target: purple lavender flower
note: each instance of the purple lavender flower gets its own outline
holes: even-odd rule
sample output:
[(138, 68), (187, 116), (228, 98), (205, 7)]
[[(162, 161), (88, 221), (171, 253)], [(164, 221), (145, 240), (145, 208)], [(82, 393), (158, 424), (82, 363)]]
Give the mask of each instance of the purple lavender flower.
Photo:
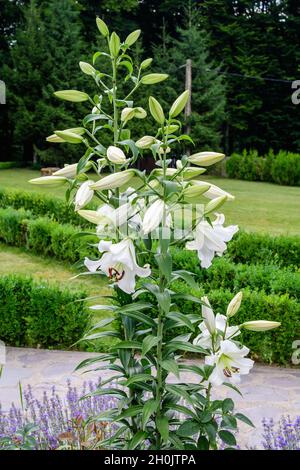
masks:
[(300, 450), (300, 416), (293, 421), (290, 416), (283, 416), (277, 424), (275, 424), (273, 419), (266, 420), (265, 418), (263, 421), (263, 431), (264, 429), (262, 445), (265, 450)]
[[(0, 449), (1, 447), (1, 438), (14, 438), (18, 430), (30, 423), (33, 423), (37, 429), (32, 433), (37, 443), (36, 449), (54, 449), (61, 445), (61, 436), (75, 436), (78, 446), (83, 437), (80, 426), (89, 418), (96, 416), (102, 411), (113, 408), (116, 404), (116, 399), (109, 396), (92, 396), (80, 401), (80, 398), (86, 394), (96, 390), (101, 382), (95, 382), (84, 383), (80, 391), (68, 381), (67, 386), (67, 394), (62, 400), (53, 386), (50, 392), (44, 392), (41, 399), (36, 398), (30, 385), (23, 391), (23, 397), (24, 405), (23, 409), (16, 407), (14, 403), (6, 414), (3, 410), (0, 403)], [(108, 428), (103, 438), (109, 435), (110, 430)]]

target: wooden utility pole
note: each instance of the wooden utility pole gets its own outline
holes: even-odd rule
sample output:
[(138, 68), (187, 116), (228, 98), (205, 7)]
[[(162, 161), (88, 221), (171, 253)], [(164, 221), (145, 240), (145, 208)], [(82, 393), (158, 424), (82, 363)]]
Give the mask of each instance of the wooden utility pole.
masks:
[(192, 84), (192, 61), (191, 59), (187, 59), (186, 63), (185, 84), (185, 90), (189, 90), (189, 98), (186, 105), (185, 110), (185, 119), (187, 123), (186, 128), (186, 134), (190, 134), (191, 129), (190, 128), (190, 124), (188, 123), (190, 115), (191, 115), (191, 104)]

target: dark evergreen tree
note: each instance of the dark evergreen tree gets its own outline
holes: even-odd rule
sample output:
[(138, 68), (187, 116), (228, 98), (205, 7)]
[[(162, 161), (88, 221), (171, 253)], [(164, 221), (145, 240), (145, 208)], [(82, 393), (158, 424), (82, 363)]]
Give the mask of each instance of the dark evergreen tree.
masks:
[(36, 0), (31, 0), (24, 13), (25, 21), (16, 31), (16, 40), (11, 49), (12, 66), (4, 68), (4, 74), (7, 78), (6, 82), (9, 84), (9, 111), (13, 125), (13, 144), (21, 147), (21, 157), (24, 162), (32, 161), (36, 152), (48, 150), (40, 154), (44, 160), (52, 164), (59, 163), (61, 154), (67, 162), (72, 156), (73, 147), (63, 149), (62, 146), (48, 147), (45, 140), (51, 129), (56, 129), (68, 125), (75, 128), (78, 109), (73, 106), (64, 104), (53, 97), (53, 92), (58, 89), (67, 88), (76, 88), (80, 84), (82, 77), (78, 64), (83, 51), (78, 10), (75, 2), (71, 0), (59, 0), (59, 6), (57, 0), (52, 0), (38, 4)]
[(208, 48), (209, 36), (199, 24), (197, 12), (192, 8), (188, 11), (185, 27), (177, 29), (177, 39), (172, 39), (169, 35), (165, 38), (163, 44), (154, 49), (155, 63), (170, 75), (162, 90), (161, 101), (167, 101), (169, 107), (171, 102), (176, 98), (179, 90), (185, 90), (186, 61), (191, 58), (192, 64), (192, 113), (186, 124), (191, 127), (191, 135), (198, 149), (220, 149), (221, 137), (221, 128), (225, 118), (225, 91), (224, 78), (220, 72), (219, 64), (211, 59)]

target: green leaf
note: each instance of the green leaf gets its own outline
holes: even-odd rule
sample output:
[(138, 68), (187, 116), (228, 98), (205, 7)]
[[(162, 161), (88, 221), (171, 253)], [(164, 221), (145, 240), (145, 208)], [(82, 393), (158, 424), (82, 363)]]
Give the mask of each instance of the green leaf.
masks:
[(86, 341), (90, 341), (105, 337), (115, 337), (119, 338), (120, 336), (119, 332), (113, 331), (104, 331), (100, 332), (91, 334), (88, 334), (82, 337), (78, 342)]
[(197, 418), (197, 417), (193, 411), (189, 408), (186, 407), (182, 405), (179, 405), (175, 403), (170, 403), (163, 407), (166, 409), (177, 411), (180, 413), (187, 414), (185, 415), (190, 416), (193, 418)]
[(166, 290), (163, 292), (157, 292), (156, 295), (157, 300), (160, 307), (164, 312), (166, 314), (168, 314), (171, 302), (171, 300), (170, 293)]
[(241, 413), (237, 413), (233, 416), (239, 420), (245, 423), (254, 428), (255, 428), (255, 425), (253, 423), (248, 417)]
[(224, 413), (227, 413), (233, 410), (234, 408), (234, 403), (232, 399), (231, 398), (227, 398), (223, 401), (222, 405), (222, 409)]
[(173, 351), (179, 350), (192, 352), (197, 353), (205, 354), (208, 352), (207, 351), (199, 346), (190, 344), (191, 343), (187, 343), (179, 341), (169, 341), (169, 342), (166, 346), (167, 349)]
[(117, 417), (116, 415), (115, 421), (120, 421), (125, 418), (137, 416), (139, 414), (141, 414), (143, 407), (142, 405), (133, 405), (123, 411)]
[(141, 382), (154, 381), (154, 378), (149, 374), (136, 374), (138, 375), (134, 375), (126, 380), (125, 385), (127, 386), (136, 383)]
[(80, 400), (83, 400), (90, 397), (95, 396), (102, 396), (109, 395), (123, 398), (127, 398), (127, 396), (125, 392), (123, 390), (115, 388), (104, 388), (102, 389), (98, 389), (92, 392), (91, 392), (80, 398)]
[(179, 384), (180, 385), (173, 385), (170, 384), (166, 385), (166, 390), (175, 395), (185, 399), (188, 403), (192, 405), (194, 404), (193, 400), (185, 389), (183, 385)]
[(226, 428), (236, 430), (237, 428), (237, 420), (234, 416), (228, 415), (224, 415), (222, 420), (221, 422), (221, 426), (222, 428)]
[(225, 382), (222, 384), (232, 389), (237, 392), (240, 396), (243, 396), (239, 389), (237, 387), (230, 383), (226, 382)]
[(128, 445), (128, 450), (133, 450), (143, 441), (147, 438), (147, 434), (145, 431), (141, 431), (141, 430), (137, 432), (131, 440)]
[(179, 326), (185, 325), (186, 326), (191, 330), (194, 331), (194, 326), (191, 321), (187, 318), (188, 317), (180, 312), (178, 312), (170, 311), (167, 316), (167, 318), (169, 318), (177, 322)]
[(174, 280), (178, 278), (178, 277), (182, 279), (192, 288), (198, 288), (198, 284), (196, 282), (194, 278), (195, 275), (194, 274), (184, 270), (176, 270), (178, 271), (174, 271), (173, 270)]
[(169, 281), (171, 277), (172, 271), (172, 256), (168, 253), (160, 253), (155, 255), (156, 260), (160, 270), (167, 280)]
[(231, 446), (235, 446), (236, 444), (236, 439), (234, 435), (230, 432), (226, 430), (222, 430), (218, 432), (219, 436), (223, 442)]
[(187, 420), (180, 425), (177, 431), (177, 434), (182, 437), (189, 437), (199, 433), (200, 429), (200, 426), (198, 422), (194, 420)]
[(198, 440), (197, 446), (199, 450), (209, 450), (209, 443), (208, 439), (204, 436), (200, 436)]
[(124, 305), (120, 307), (117, 311), (118, 313), (122, 313), (133, 312), (138, 310), (142, 310), (149, 309), (153, 306), (151, 303), (139, 302), (132, 302), (134, 303)]
[(143, 407), (142, 420), (142, 424), (143, 430), (145, 429), (146, 425), (147, 424), (150, 417), (156, 410), (157, 408), (157, 403), (156, 401), (152, 399), (153, 400), (147, 400), (144, 405)]
[(163, 360), (161, 364), (162, 368), (169, 372), (173, 373), (178, 379), (180, 377), (178, 364), (177, 363), (174, 359), (165, 359), (167, 360)]
[(122, 341), (115, 345), (110, 349), (142, 349), (142, 344), (137, 341)]
[(156, 328), (157, 326), (154, 320), (150, 317), (138, 311), (133, 312), (131, 311), (124, 311), (126, 312), (119, 311), (118, 313), (121, 315), (123, 315), (134, 319), (141, 323), (144, 323), (151, 326), (152, 327)]
[(158, 416), (156, 420), (156, 425), (159, 432), (161, 436), (164, 443), (165, 443), (168, 441), (169, 435), (169, 422), (167, 417), (165, 416)]
[(143, 339), (142, 348), (142, 356), (145, 356), (152, 348), (158, 344), (159, 340), (159, 338), (155, 336), (149, 335)]

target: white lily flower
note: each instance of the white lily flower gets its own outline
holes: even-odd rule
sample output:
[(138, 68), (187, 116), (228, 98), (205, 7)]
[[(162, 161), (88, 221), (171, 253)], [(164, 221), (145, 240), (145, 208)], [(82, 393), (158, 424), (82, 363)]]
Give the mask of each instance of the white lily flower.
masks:
[[(228, 326), (228, 320), (224, 314), (217, 313), (214, 319), (214, 333), (216, 333), (214, 339), (214, 348), (219, 348), (221, 340), (234, 338), (240, 334), (240, 330), (238, 326)], [(199, 326), (201, 333), (193, 340), (193, 344), (198, 345), (203, 348), (211, 350), (213, 345), (211, 332), (209, 330), (205, 321), (203, 321)], [(202, 315), (204, 317), (203, 312)]]
[(63, 176), (67, 178), (75, 178), (77, 171), (77, 163), (75, 164), (65, 165), (64, 168), (61, 169), (53, 173), (53, 176)]
[(107, 156), (108, 160), (112, 162), (114, 164), (123, 164), (127, 162), (128, 161), (124, 153), (120, 148), (113, 146), (109, 146), (107, 150)]
[(77, 191), (75, 198), (75, 211), (77, 211), (83, 208), (93, 198), (94, 192), (91, 188), (91, 186), (94, 182), (89, 180), (87, 181), (86, 181), (81, 185)]
[[(213, 184), (209, 183), (210, 187), (209, 188), (203, 195), (208, 198), (210, 199), (214, 199), (219, 197), (226, 196), (228, 201), (229, 200), (234, 200), (235, 198), (233, 195), (223, 190), (217, 186)], [(208, 183), (203, 181), (193, 181), (193, 185), (202, 187), (207, 186)]]
[(249, 353), (249, 349), (244, 346), (240, 348), (233, 342), (229, 340), (226, 340), (221, 342), (219, 351), (215, 354), (205, 357), (205, 364), (215, 366), (208, 380), (211, 384), (217, 386), (221, 385), (225, 382), (234, 383), (240, 383), (240, 375), (247, 375), (255, 362), (250, 359), (245, 357)]
[(110, 241), (100, 241), (98, 247), (99, 251), (104, 253), (100, 259), (95, 261), (85, 258), (84, 264), (90, 272), (103, 271), (108, 277), (116, 282), (120, 289), (129, 294), (135, 292), (135, 277), (150, 277), (151, 271), (149, 264), (142, 267), (137, 265), (134, 245), (131, 239), (127, 238), (118, 243), (114, 244)]
[(226, 217), (222, 214), (216, 214), (217, 218), (212, 223), (212, 227), (206, 220), (202, 220), (197, 226), (194, 235), (195, 235), (195, 239), (186, 243), (186, 249), (191, 250), (197, 250), (199, 259), (201, 263), (201, 268), (209, 268), (215, 255), (221, 256), (227, 248), (226, 243), (231, 240), (233, 236), (238, 230), (238, 226), (234, 225), (226, 227), (223, 226)]
[(142, 225), (142, 229), (144, 234), (146, 235), (157, 228), (160, 224), (163, 218), (164, 212), (166, 207), (164, 202), (162, 199), (158, 199), (148, 207), (145, 213)]

